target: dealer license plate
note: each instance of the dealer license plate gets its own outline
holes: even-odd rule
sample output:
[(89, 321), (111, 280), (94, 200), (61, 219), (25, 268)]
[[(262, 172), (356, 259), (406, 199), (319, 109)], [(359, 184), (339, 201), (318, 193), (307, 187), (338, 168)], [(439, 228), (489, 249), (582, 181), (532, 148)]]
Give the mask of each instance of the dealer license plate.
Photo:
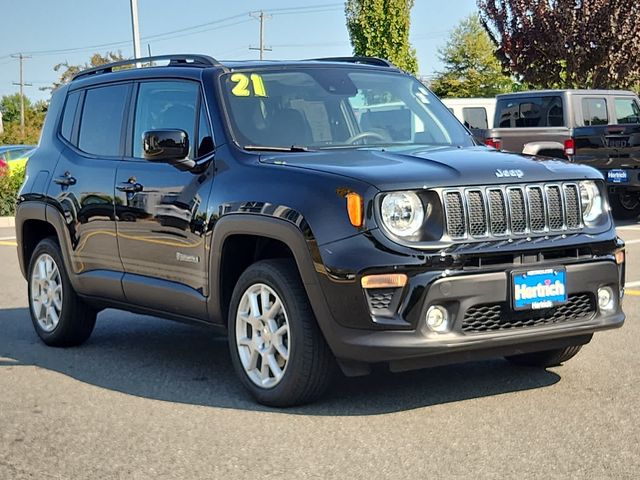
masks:
[(629, 181), (628, 172), (624, 170), (620, 169), (615, 169), (607, 171), (607, 180), (611, 183), (626, 183)]
[(543, 309), (552, 307), (559, 304), (566, 303), (567, 299), (566, 286), (566, 270), (563, 268), (547, 268), (549, 269), (536, 270), (521, 272), (514, 272), (512, 275), (512, 290), (513, 306), (515, 310)]

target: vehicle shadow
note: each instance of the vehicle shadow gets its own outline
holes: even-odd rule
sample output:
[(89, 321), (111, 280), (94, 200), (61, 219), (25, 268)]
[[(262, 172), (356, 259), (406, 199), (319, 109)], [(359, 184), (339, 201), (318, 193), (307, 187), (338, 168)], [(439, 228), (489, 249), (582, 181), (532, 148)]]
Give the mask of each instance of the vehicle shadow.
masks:
[[(31, 365), (61, 373), (88, 384), (145, 398), (196, 405), (259, 411), (278, 411), (257, 404), (247, 395), (235, 376), (230, 359), (225, 338), (212, 334), (210, 330), (109, 309), (99, 315), (95, 331), (89, 341), (81, 347), (62, 349), (48, 347), (41, 343), (33, 330), (27, 308), (0, 310), (0, 370), (22, 365)], [(366, 377), (346, 378), (339, 374), (327, 394), (315, 404), (282, 410), (286, 414), (349, 416), (381, 414), (549, 386), (559, 381), (561, 377), (553, 372), (514, 366), (503, 360), (491, 360), (397, 374), (379, 372)]]

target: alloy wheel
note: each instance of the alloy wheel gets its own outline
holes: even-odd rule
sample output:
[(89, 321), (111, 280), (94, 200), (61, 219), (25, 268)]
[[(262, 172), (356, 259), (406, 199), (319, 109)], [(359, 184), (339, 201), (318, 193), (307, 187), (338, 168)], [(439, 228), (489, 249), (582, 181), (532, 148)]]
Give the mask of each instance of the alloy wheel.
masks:
[(287, 366), (290, 354), (290, 333), (287, 315), (282, 300), (274, 290), (266, 284), (258, 283), (249, 287), (243, 294), (240, 300), (236, 317), (235, 337), (236, 345), (240, 360), (246, 374), (253, 383), (262, 388), (273, 388), (283, 379)]
[(46, 332), (52, 332), (58, 325), (62, 311), (63, 295), (62, 281), (59, 269), (55, 261), (49, 254), (43, 253), (37, 259), (34, 265), (31, 277), (31, 287), (30, 302), (33, 313), (41, 329)]

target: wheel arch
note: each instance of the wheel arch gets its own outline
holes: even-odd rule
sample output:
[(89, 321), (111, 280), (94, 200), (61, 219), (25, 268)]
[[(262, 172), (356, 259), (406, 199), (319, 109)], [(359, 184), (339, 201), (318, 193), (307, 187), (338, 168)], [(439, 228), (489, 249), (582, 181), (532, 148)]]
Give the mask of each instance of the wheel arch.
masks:
[[(230, 299), (229, 288), (232, 290), (241, 273), (255, 261), (266, 258), (292, 258), (295, 262), (300, 276), (321, 329), (324, 331), (323, 324), (328, 313), (317, 277), (316, 266), (320, 260), (314, 262), (313, 246), (315, 241), (306, 239), (300, 228), (288, 221), (265, 216), (246, 214), (231, 214), (222, 218), (217, 222), (213, 231), (209, 269), (210, 287), (210, 296), (208, 306), (209, 316), (213, 322), (226, 326), (227, 321), (228, 303)], [(245, 252), (239, 267), (233, 269), (231, 278), (223, 278), (226, 263), (227, 273), (230, 258), (225, 255), (241, 253), (243, 249), (252, 248), (252, 253)], [(240, 240), (232, 245), (229, 240)], [(225, 281), (229, 282), (225, 287)]]
[(76, 288), (76, 277), (72, 268), (69, 253), (71, 246), (70, 237), (64, 219), (59, 211), (41, 201), (26, 201), (18, 204), (16, 211), (16, 235), (18, 246), (19, 263), (23, 276), (27, 279), (27, 272), (32, 253), (39, 242), (43, 239), (49, 237), (55, 237), (59, 245), (64, 263), (72, 285)]

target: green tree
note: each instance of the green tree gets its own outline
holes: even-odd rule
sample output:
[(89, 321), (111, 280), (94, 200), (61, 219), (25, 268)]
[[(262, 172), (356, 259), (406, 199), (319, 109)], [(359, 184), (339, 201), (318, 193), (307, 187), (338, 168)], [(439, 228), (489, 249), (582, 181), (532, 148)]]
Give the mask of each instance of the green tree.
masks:
[(67, 61), (58, 64), (54, 66), (54, 71), (61, 73), (58, 81), (54, 82), (53, 87), (44, 87), (43, 90), (52, 90), (70, 81), (76, 74), (85, 69), (95, 67), (109, 63), (125, 60), (120, 50), (116, 52), (108, 52), (104, 55), (95, 52), (91, 57), (89, 61), (82, 64), (71, 64)]
[[(20, 93), (15, 93), (15, 94), (3, 96), (0, 102), (0, 112), (2, 112), (3, 123), (20, 122)], [(31, 101), (25, 96), (24, 100), (25, 108), (25, 113), (31, 106)]]
[(494, 47), (490, 38), (476, 15), (472, 15), (462, 21), (453, 31), (445, 46), (439, 50), (439, 57), (445, 67), (443, 71), (437, 73), (430, 86), (437, 95), (443, 97), (493, 97), (497, 94), (514, 90), (515, 84), (511, 78), (503, 73), (501, 64), (494, 54)]
[(418, 67), (415, 49), (411, 47), (409, 40), (410, 22), (410, 12), (415, 0), (347, 0), (345, 6), (347, 26), (355, 55), (362, 56), (373, 56), (387, 59), (399, 67), (413, 74), (417, 73)]
[(47, 102), (39, 101), (34, 104), (25, 96), (25, 121), (24, 136), (20, 124), (20, 95), (18, 94), (3, 96), (0, 100), (0, 112), (2, 110), (4, 131), (0, 136), (0, 144), (34, 144), (38, 142), (41, 130), (48, 106)]

